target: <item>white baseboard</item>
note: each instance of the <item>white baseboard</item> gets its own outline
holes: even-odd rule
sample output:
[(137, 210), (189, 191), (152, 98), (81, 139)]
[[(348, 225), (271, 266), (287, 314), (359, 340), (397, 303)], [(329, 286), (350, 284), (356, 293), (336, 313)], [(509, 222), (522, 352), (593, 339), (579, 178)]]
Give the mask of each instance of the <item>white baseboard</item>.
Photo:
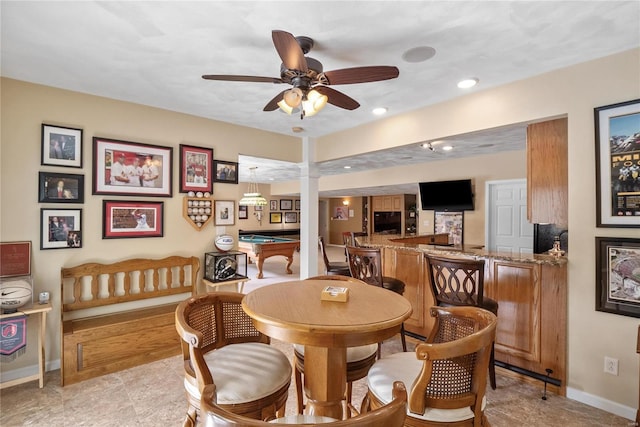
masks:
[[(29, 376), (38, 374), (38, 365), (32, 365), (12, 370), (3, 371), (1, 375), (1, 381), (6, 382)], [(50, 371), (60, 369), (60, 358), (52, 361), (47, 362), (45, 366), (45, 371)]]
[(614, 414), (632, 421), (635, 421), (636, 413), (636, 408), (629, 407), (582, 391), (568, 387), (567, 387), (566, 397), (585, 404)]

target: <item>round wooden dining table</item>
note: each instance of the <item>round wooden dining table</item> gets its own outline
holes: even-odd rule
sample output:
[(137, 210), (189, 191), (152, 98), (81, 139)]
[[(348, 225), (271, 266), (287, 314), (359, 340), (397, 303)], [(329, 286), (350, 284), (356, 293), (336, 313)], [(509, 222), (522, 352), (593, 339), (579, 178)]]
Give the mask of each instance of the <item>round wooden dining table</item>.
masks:
[[(402, 324), (412, 313), (411, 305), (407, 299), (391, 291), (360, 282), (347, 282), (331, 280), (303, 280), (278, 283), (259, 288), (247, 294), (242, 301), (242, 308), (252, 319), (257, 329), (268, 336), (286, 342), (305, 345), (305, 361), (304, 388), (307, 399), (305, 414), (333, 417), (337, 420), (346, 418), (344, 401), (346, 389), (346, 348), (380, 342), (397, 334)], [(326, 286), (349, 288), (347, 302), (321, 300), (321, 293)]]

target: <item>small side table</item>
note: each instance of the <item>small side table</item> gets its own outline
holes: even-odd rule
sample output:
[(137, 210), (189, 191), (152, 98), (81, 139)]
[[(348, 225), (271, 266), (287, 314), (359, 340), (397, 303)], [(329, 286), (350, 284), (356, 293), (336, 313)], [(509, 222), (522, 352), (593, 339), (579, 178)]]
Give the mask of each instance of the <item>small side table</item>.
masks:
[(52, 310), (51, 303), (42, 304), (34, 303), (25, 307), (21, 307), (17, 312), (13, 313), (0, 314), (0, 319), (4, 319), (24, 315), (36, 315), (39, 317), (38, 348), (38, 356), (39, 368), (38, 373), (30, 376), (20, 378), (13, 380), (0, 383), (0, 389), (7, 388), (16, 385), (36, 380), (39, 380), (39, 388), (43, 388), (44, 384), (45, 360), (45, 350), (44, 346), (46, 334), (46, 314)]
[(206, 279), (203, 279), (203, 283), (207, 286), (215, 289), (221, 286), (236, 285), (237, 287), (237, 292), (243, 293), (244, 284), (250, 279), (246, 277), (227, 281), (216, 282), (212, 282)]

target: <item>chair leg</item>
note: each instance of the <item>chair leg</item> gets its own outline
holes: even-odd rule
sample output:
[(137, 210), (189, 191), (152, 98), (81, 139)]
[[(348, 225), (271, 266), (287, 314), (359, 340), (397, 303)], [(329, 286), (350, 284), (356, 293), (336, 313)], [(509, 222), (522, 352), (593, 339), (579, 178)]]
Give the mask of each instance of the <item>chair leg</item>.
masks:
[(402, 344), (403, 352), (407, 352), (406, 340), (405, 333), (404, 323), (402, 323), (401, 326), (401, 332), (400, 330), (401, 336), (401, 340)]
[(189, 405), (183, 424), (183, 427), (194, 427), (196, 424), (196, 408), (191, 405)]
[(490, 352), (489, 372), (490, 384), (492, 389), (495, 390), (496, 388), (495, 364), (494, 351), (494, 344), (492, 344), (491, 353)]
[(303, 402), (302, 387), (302, 377), (301, 373), (295, 366), (295, 362), (294, 360), (295, 382), (297, 398), (297, 408), (298, 414), (303, 414), (304, 408)]

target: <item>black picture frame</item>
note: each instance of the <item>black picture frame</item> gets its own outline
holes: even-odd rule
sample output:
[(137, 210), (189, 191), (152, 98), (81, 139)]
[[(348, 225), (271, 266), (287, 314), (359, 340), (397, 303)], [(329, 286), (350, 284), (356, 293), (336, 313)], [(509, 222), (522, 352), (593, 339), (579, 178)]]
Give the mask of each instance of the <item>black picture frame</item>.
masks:
[(234, 162), (218, 160), (214, 160), (214, 182), (234, 184), (238, 184), (238, 163)]
[(640, 154), (640, 99), (594, 108), (596, 159), (596, 198), (597, 202), (596, 219), (596, 227), (621, 228), (640, 228), (640, 166), (636, 160)]
[(41, 164), (46, 165), (77, 168), (83, 168), (83, 154), (82, 150), (83, 138), (83, 130), (75, 128), (61, 126), (57, 126), (43, 123), (41, 133)]
[(284, 222), (287, 223), (297, 223), (298, 221), (298, 213), (294, 211), (295, 212), (284, 212)]
[(84, 175), (78, 174), (69, 174), (49, 172), (39, 172), (39, 181), (38, 202), (43, 203), (84, 203)]
[(296, 199), (294, 202), (295, 206), (295, 210), (301, 210), (301, 203), (300, 199)]
[(292, 210), (293, 208), (293, 200), (291, 199), (280, 199), (280, 210), (283, 211), (288, 210)]
[(82, 209), (68, 208), (42, 208), (40, 217), (41, 229), (40, 250), (57, 249), (76, 249), (82, 247)]
[(640, 239), (625, 238), (596, 237), (596, 311), (599, 311), (640, 318), (640, 277), (631, 274), (640, 263)]
[(272, 224), (275, 224), (282, 223), (282, 212), (270, 212), (269, 222)]
[(101, 195), (171, 197), (173, 192), (172, 181), (172, 162), (173, 148), (156, 145), (94, 137), (93, 142), (93, 185), (92, 194)]
[(244, 205), (239, 205), (238, 208), (238, 219), (248, 219), (248, 206)]
[(180, 178), (180, 193), (186, 193), (192, 191), (212, 194), (213, 188), (213, 149), (209, 148), (181, 144), (179, 145), (180, 161), (179, 170)]
[(278, 209), (278, 201), (276, 200), (270, 200), (270, 211), (277, 211)]

